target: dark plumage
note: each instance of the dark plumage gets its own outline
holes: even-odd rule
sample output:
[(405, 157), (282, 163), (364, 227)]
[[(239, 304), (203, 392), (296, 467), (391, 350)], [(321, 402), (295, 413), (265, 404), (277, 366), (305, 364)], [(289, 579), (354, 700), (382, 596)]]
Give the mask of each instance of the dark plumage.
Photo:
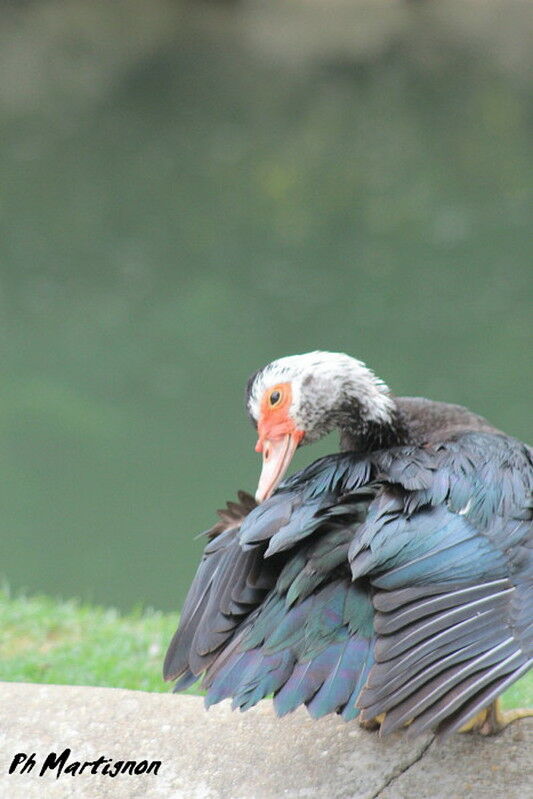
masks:
[[(533, 662), (532, 453), (527, 446), (491, 427), (485, 420), (461, 407), (412, 398), (392, 399), (379, 380), (378, 388), (385, 398), (374, 419), (364, 385), (361, 405), (348, 390), (338, 392), (323, 433), (335, 418), (345, 452), (323, 458), (288, 479), (256, 508), (250, 497), (240, 494), (241, 506), (231, 505), (222, 524), (215, 526), (182, 612), (181, 624), (170, 645), (165, 662), (165, 679), (176, 679), (179, 691), (203, 674), (207, 705), (231, 696), (234, 706), (245, 710), (270, 693), (280, 716), (304, 703), (314, 718), (335, 711), (348, 720), (360, 715), (365, 721), (386, 713), (381, 729), (385, 734), (409, 722), (412, 734), (436, 728), (445, 735), (458, 729), (528, 669)], [(305, 361), (281, 373), (293, 385), (293, 400), (287, 418), (297, 418), (303, 402), (311, 402)], [(257, 423), (252, 389), (263, 376), (259, 371), (248, 388), (249, 409)], [(316, 440), (319, 424), (313, 415), (310, 440)], [(354, 370), (353, 388), (361, 387), (362, 371)], [(336, 361), (326, 362), (331, 377)], [(322, 368), (313, 361), (314, 374)]]

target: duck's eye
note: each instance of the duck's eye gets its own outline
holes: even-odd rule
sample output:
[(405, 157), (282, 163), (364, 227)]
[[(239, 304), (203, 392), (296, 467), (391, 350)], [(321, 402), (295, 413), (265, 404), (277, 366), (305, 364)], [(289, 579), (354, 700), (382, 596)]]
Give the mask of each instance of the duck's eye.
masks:
[(278, 390), (273, 390), (275, 391), (272, 391), (269, 397), (269, 403), (271, 407), (275, 407), (275, 406), (279, 405), (282, 399), (282, 392)]

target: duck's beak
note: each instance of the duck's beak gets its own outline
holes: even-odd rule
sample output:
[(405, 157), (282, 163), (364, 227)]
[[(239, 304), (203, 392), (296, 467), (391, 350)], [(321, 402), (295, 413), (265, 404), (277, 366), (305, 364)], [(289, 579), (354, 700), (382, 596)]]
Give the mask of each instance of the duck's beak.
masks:
[(292, 458), (304, 435), (300, 430), (294, 431), (278, 437), (260, 439), (255, 450), (262, 452), (263, 458), (262, 469), (255, 497), (256, 501), (260, 503), (269, 498), (279, 484), (286, 472)]

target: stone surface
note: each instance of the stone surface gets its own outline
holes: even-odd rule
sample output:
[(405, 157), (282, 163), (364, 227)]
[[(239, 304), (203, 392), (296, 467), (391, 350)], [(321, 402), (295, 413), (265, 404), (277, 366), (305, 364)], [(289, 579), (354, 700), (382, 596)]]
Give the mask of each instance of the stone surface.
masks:
[[(402, 733), (381, 740), (376, 734), (362, 731), (356, 723), (346, 724), (334, 716), (315, 722), (303, 710), (281, 720), (275, 718), (269, 701), (244, 714), (232, 713), (227, 703), (205, 712), (198, 697), (146, 693), (113, 689), (0, 683), (1, 726), (0, 731), (0, 796), (15, 799), (79, 797), (90, 799), (154, 797), (169, 799), (350, 799), (451, 798), (486, 797), (513, 799), (528, 795), (532, 777), (530, 767), (533, 726), (529, 721), (516, 723), (494, 740), (460, 735), (441, 745), (432, 744), (430, 735), (409, 741)], [(119, 774), (114, 778), (87, 770), (75, 776), (48, 771), (42, 778), (38, 773), (49, 752), (61, 753), (67, 746), (73, 752), (66, 762), (96, 760), (100, 755), (115, 760), (161, 760), (158, 774)], [(28, 773), (7, 773), (14, 756), (20, 752), (35, 753), (36, 766)]]
[(471, 735), (455, 735), (443, 744), (433, 743), (423, 757), (379, 794), (380, 799), (411, 799), (425, 797), (440, 797), (450, 799), (524, 799), (533, 795), (533, 719), (511, 724), (501, 735), (489, 738)]

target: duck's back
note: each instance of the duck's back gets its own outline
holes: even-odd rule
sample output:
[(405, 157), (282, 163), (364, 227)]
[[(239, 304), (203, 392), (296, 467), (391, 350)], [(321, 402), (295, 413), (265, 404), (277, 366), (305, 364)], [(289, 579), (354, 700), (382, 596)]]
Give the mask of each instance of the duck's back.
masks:
[(413, 443), (420, 443), (427, 442), (431, 443), (445, 441), (461, 433), (476, 432), (497, 433), (504, 436), (504, 433), (493, 426), (483, 417), (460, 405), (430, 400), (422, 397), (402, 397), (396, 399), (396, 403), (401, 413)]

